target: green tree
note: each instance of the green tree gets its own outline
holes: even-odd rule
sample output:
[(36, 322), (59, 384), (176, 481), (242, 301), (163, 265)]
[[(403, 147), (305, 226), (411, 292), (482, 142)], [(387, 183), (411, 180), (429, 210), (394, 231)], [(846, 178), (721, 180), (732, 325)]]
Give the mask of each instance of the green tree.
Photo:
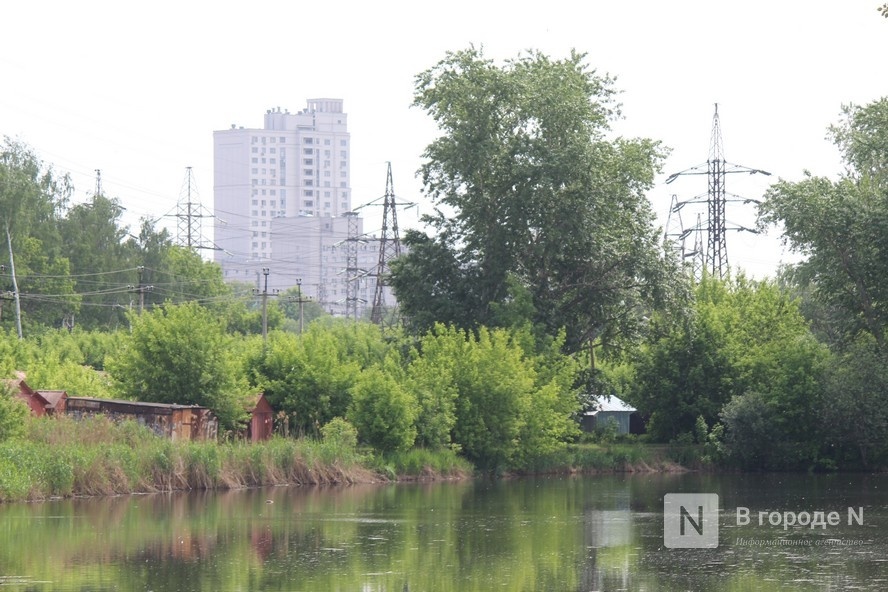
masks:
[(166, 305), (132, 318), (132, 332), (117, 354), (107, 361), (108, 368), (122, 396), (129, 399), (161, 403), (194, 404), (208, 407), (218, 416), (223, 427), (233, 430), (244, 417), (243, 397), (247, 390), (245, 382), (237, 373), (237, 360), (233, 359), (231, 337), (226, 334), (224, 322), (210, 311), (194, 303), (185, 303), (178, 305)]
[(339, 323), (331, 319), (330, 323), (313, 322), (301, 336), (288, 333), (276, 332), (270, 335), (267, 348), (255, 355), (252, 364), (255, 374), (253, 379), (257, 387), (264, 391), (270, 403), (276, 408), (292, 416), (293, 426), (304, 434), (317, 434), (320, 427), (336, 417), (345, 417), (351, 401), (351, 390), (359, 373), (364, 369), (381, 364), (385, 359), (387, 348), (377, 327), (365, 324)]
[(26, 404), (20, 399), (16, 395), (8, 384), (4, 382), (0, 382), (0, 442), (16, 437), (24, 432), (25, 424), (29, 416), (29, 410)]
[(840, 335), (841, 344), (853, 342), (861, 331), (871, 334), (881, 351), (888, 354), (885, 331), (888, 320), (888, 155), (888, 97), (863, 106), (847, 106), (843, 109), (844, 119), (830, 130), (831, 136), (842, 152), (847, 171), (836, 181), (808, 175), (800, 182), (778, 181), (767, 193), (759, 212), (761, 225), (782, 224), (784, 238), (791, 247), (806, 257), (797, 267), (795, 278), (822, 309), (842, 312), (832, 325)]
[[(58, 175), (43, 163), (31, 149), (6, 137), (0, 150), (0, 259), (7, 266), (0, 287), (0, 291), (18, 292), (23, 318), (33, 324), (60, 324), (65, 315), (76, 309), (77, 301), (73, 296), (73, 284), (68, 277), (68, 262), (64, 255), (58, 225), (71, 192), (69, 177)], [(2, 320), (6, 327), (14, 327), (15, 314), (8, 314)], [(11, 273), (14, 267), (15, 277)]]
[(138, 298), (134, 289), (137, 285), (137, 252), (134, 247), (134, 242), (128, 239), (128, 229), (119, 225), (123, 209), (118, 200), (95, 194), (89, 202), (76, 205), (68, 210), (60, 223), (60, 232), (70, 264), (70, 272), (75, 283), (75, 290), (82, 295), (80, 309), (76, 319), (77, 325), (90, 329), (98, 327), (114, 328), (125, 322), (126, 305)]
[(816, 424), (822, 374), (827, 352), (813, 338), (797, 304), (772, 281), (754, 282), (741, 276), (727, 281), (707, 277), (696, 287), (694, 304), (690, 316), (677, 322), (671, 319), (654, 318), (650, 341), (635, 355), (635, 388), (630, 400), (639, 409), (650, 414), (649, 430), (656, 439), (670, 440), (684, 433), (693, 433), (696, 420), (700, 415), (709, 427), (716, 424), (725, 405), (734, 398), (756, 393), (768, 399), (774, 412), (771, 426), (785, 442), (793, 442), (795, 459), (816, 457), (811, 447), (800, 450), (812, 442), (811, 434)]
[(438, 325), (422, 337), (417, 348), (413, 350), (410, 363), (407, 369), (406, 388), (416, 396), (418, 405), (417, 428), (417, 444), (430, 448), (443, 448), (453, 446), (452, 432), (456, 422), (456, 402), (459, 393), (455, 381), (455, 370), (466, 344), (465, 336), (457, 331)]
[(823, 421), (822, 431), (835, 447), (836, 460), (845, 465), (866, 468), (883, 464), (888, 460), (888, 380), (888, 361), (871, 336), (864, 334), (837, 354), (836, 362), (830, 366), (826, 381), (825, 394), (821, 410)]
[(449, 53), (441, 62), (416, 76), (414, 105), (426, 111), (437, 123), (443, 134), (426, 148), (421, 172), (426, 193), (441, 210), (425, 220), (435, 232), (433, 238), (415, 231), (405, 235), (409, 253), (392, 263), (392, 283), (403, 311), (420, 333), (439, 321), (468, 328), (497, 322), (495, 304), (505, 304), (517, 295), (509, 281), (515, 281), (532, 295), (533, 320), (554, 334), (567, 327), (566, 347), (571, 351), (592, 343), (606, 344), (636, 332), (643, 311), (665, 294), (675, 261), (664, 260), (645, 193), (658, 170), (664, 152), (657, 142), (645, 139), (607, 139), (610, 123), (618, 114), (612, 80), (587, 69), (583, 56), (575, 53), (559, 61), (533, 51), (498, 66), (475, 48)]
[(404, 388), (396, 377), (400, 373), (397, 360), (391, 359), (385, 364), (385, 369), (376, 367), (366, 369), (359, 374), (350, 390), (352, 400), (348, 414), (349, 419), (357, 429), (360, 438), (378, 450), (385, 452), (406, 450), (413, 446), (416, 435), (415, 421), (417, 414), (417, 404), (414, 395)]

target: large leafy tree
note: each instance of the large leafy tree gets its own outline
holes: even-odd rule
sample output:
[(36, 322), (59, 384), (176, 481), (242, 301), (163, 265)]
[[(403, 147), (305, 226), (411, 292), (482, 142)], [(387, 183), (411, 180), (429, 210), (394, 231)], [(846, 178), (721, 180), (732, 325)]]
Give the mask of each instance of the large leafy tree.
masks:
[(864, 106), (845, 106), (841, 123), (830, 128), (831, 137), (841, 150), (847, 168), (837, 181), (808, 174), (799, 183), (781, 180), (770, 189), (760, 207), (760, 219), (763, 225), (780, 223), (784, 230), (784, 237), (790, 246), (805, 256), (793, 275), (807, 295), (819, 304), (816, 308), (829, 314), (832, 332), (842, 344), (853, 342), (860, 332), (870, 333), (882, 354), (888, 354), (885, 331), (888, 323), (888, 96)]
[(605, 344), (636, 329), (641, 312), (660, 296), (672, 264), (663, 260), (645, 191), (650, 187), (664, 152), (657, 142), (646, 139), (609, 139), (610, 125), (619, 112), (612, 80), (586, 68), (584, 56), (576, 53), (557, 61), (535, 51), (498, 65), (486, 58), (481, 50), (473, 48), (452, 53), (416, 77), (414, 105), (426, 111), (438, 124), (442, 135), (426, 148), (421, 173), (426, 193), (440, 209), (426, 220), (434, 234), (407, 233), (408, 254), (392, 264), (392, 282), (405, 315), (420, 329), (428, 329), (436, 320), (465, 327), (496, 323), (496, 304), (507, 304), (527, 289), (531, 296), (530, 320), (554, 333), (566, 326), (568, 350), (593, 342)]
[(115, 356), (107, 360), (107, 367), (123, 397), (135, 400), (173, 404), (194, 404), (208, 407), (216, 413), (224, 427), (234, 428), (244, 415), (244, 397), (248, 392), (238, 373), (239, 367), (233, 355), (232, 338), (226, 334), (224, 322), (210, 311), (194, 303), (185, 303), (160, 307), (132, 318), (132, 333)]
[[(655, 318), (651, 338), (634, 356), (635, 378), (630, 401), (643, 412), (650, 414), (649, 430), (656, 439), (669, 440), (693, 431), (697, 418), (702, 417), (709, 427), (718, 422), (727, 403), (754, 394), (747, 402), (757, 401), (754, 406), (733, 403), (735, 426), (745, 422), (749, 415), (738, 415), (753, 408), (767, 419), (767, 430), (778, 439), (790, 444), (785, 448), (772, 447), (770, 452), (776, 456), (783, 452), (785, 464), (799, 463), (817, 455), (812, 435), (819, 425), (821, 380), (827, 353), (823, 346), (815, 342), (795, 302), (773, 282), (754, 282), (742, 277), (727, 281), (706, 277), (696, 288), (693, 310), (689, 317), (678, 322), (667, 318)], [(754, 434), (748, 432), (731, 435), (736, 450), (754, 440)]]
[(60, 232), (70, 264), (70, 272), (82, 302), (80, 313), (76, 318), (77, 325), (90, 329), (98, 327), (114, 327), (125, 322), (126, 306), (136, 298), (138, 255), (135, 241), (128, 240), (128, 229), (119, 224), (123, 209), (118, 200), (100, 194), (94, 196), (88, 201), (71, 207), (60, 223)]
[[(36, 153), (23, 144), (6, 138), (0, 150), (0, 258), (6, 270), (0, 276), (0, 291), (18, 292), (25, 321), (48, 324), (60, 324), (62, 317), (77, 307), (77, 301), (73, 297), (73, 284), (68, 277), (68, 261), (64, 254), (58, 231), (58, 225), (71, 191), (70, 183), (67, 176), (57, 174), (40, 160)], [(4, 315), (3, 325), (11, 327), (14, 315)], [(15, 267), (15, 279), (10, 273)]]

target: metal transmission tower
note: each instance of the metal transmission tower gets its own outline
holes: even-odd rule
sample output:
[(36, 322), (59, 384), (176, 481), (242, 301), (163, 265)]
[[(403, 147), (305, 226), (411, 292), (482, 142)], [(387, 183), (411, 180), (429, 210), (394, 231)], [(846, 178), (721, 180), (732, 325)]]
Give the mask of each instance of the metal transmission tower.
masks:
[[(371, 314), (371, 323), (381, 324), (385, 309), (385, 291), (386, 279), (389, 272), (389, 261), (402, 255), (397, 220), (396, 200), (393, 187), (391, 163), (387, 162), (386, 190), (383, 199), (383, 220), (379, 246), (379, 257), (376, 275), (376, 282), (375, 291)], [(388, 235), (391, 228), (391, 236)]]
[[(664, 233), (664, 242), (665, 248), (673, 250), (683, 263), (694, 278), (698, 280), (702, 277), (702, 272), (705, 253), (702, 242), (703, 230), (701, 214), (697, 213), (695, 226), (685, 227), (681, 214), (683, 207), (690, 202), (680, 202), (677, 195), (672, 195), (670, 207)], [(693, 237), (693, 246), (689, 246), (689, 242)]]
[(345, 302), (346, 308), (346, 318), (358, 319), (358, 302), (362, 300), (358, 297), (360, 278), (366, 275), (366, 271), (358, 267), (358, 244), (363, 241), (359, 235), (359, 219), (356, 211), (351, 211), (344, 214), (348, 221), (348, 236), (346, 240), (346, 298)]
[(201, 219), (214, 217), (212, 213), (202, 206), (197, 195), (197, 189), (191, 166), (186, 168), (186, 176), (182, 188), (177, 206), (177, 245), (191, 249), (219, 249), (202, 235)]
[(701, 229), (706, 231), (707, 235), (705, 258), (705, 266), (713, 276), (722, 278), (729, 272), (726, 242), (726, 234), (728, 230), (756, 232), (755, 230), (739, 226), (728, 226), (725, 215), (727, 201), (737, 201), (748, 203), (757, 200), (745, 199), (732, 194), (729, 200), (725, 182), (726, 174), (741, 173), (771, 175), (762, 169), (755, 169), (726, 162), (725, 158), (717, 104), (716, 103), (713, 118), (713, 125), (710, 143), (709, 159), (705, 163), (671, 175), (666, 180), (667, 185), (683, 175), (706, 175), (708, 180), (707, 193), (683, 202), (674, 200), (670, 214), (689, 203), (706, 203), (708, 218), (706, 227)]
[(95, 185), (94, 196), (98, 196), (103, 195), (103, 192), (101, 176), (101, 169), (95, 169), (96, 177), (96, 181)]

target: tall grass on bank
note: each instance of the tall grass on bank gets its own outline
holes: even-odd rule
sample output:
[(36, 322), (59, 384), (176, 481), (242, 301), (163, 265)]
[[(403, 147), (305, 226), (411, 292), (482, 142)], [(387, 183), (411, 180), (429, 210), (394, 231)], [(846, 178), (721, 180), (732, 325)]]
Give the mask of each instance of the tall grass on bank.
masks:
[(526, 473), (625, 472), (669, 472), (683, 469), (681, 464), (671, 449), (634, 442), (626, 443), (582, 443), (572, 444), (552, 454), (535, 458), (517, 472)]
[(416, 480), (450, 478), (458, 479), (470, 476), (474, 473), (474, 466), (467, 460), (457, 455), (453, 450), (447, 449), (431, 450), (423, 448), (416, 448), (405, 451), (391, 452), (386, 454), (370, 457), (369, 464), (374, 471), (391, 479), (410, 480)]
[(353, 449), (330, 442), (276, 438), (260, 444), (240, 442), (174, 442), (156, 436), (147, 429), (131, 421), (116, 423), (99, 416), (78, 421), (65, 417), (29, 420), (25, 437), (0, 444), (0, 501), (49, 498), (55, 496), (100, 495), (192, 489), (230, 488), (290, 484), (330, 484), (374, 481), (380, 478), (363, 464), (364, 458)]

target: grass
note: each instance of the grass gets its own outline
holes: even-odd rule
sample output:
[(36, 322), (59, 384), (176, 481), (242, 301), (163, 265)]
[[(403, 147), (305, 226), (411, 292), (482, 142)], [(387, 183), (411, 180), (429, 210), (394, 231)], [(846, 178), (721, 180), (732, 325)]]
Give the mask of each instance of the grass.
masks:
[(30, 419), (24, 437), (0, 443), (0, 501), (35, 500), (54, 497), (106, 495), (196, 489), (236, 488), (290, 484), (339, 484), (410, 478), (464, 476), (471, 474), (472, 466), (449, 451), (428, 451), (420, 449), (384, 457), (361, 451), (340, 440), (287, 439), (277, 437), (262, 443), (232, 442), (175, 442), (155, 436), (152, 432), (132, 421), (117, 423), (100, 416), (79, 420), (63, 417)]
[(568, 444), (565, 448), (550, 454), (532, 459), (522, 468), (521, 473), (603, 472), (642, 472), (655, 471), (659, 472), (681, 470), (681, 463), (671, 449), (635, 442), (585, 443)]

